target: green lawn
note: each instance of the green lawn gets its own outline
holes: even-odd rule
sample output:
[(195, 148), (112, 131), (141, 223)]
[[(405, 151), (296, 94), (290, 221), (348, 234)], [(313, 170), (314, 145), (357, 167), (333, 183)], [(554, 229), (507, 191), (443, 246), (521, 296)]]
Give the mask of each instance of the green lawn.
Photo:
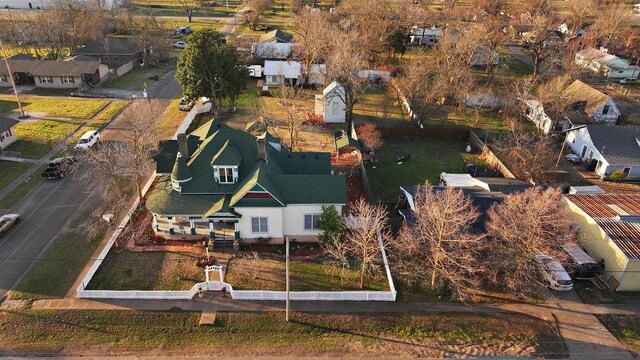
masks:
[(20, 184), (17, 188), (0, 200), (0, 208), (5, 209), (11, 209), (20, 202), (23, 198), (40, 184), (43, 180), (41, 176), (42, 171), (47, 167), (47, 165), (43, 165), (32, 174), (28, 179), (28, 180)]
[(87, 350), (102, 354), (120, 351), (183, 351), (188, 347), (190, 354), (214, 354), (219, 357), (281, 356), (286, 353), (288, 357), (309, 356), (325, 357), (329, 354), (340, 356), (360, 356), (367, 354), (380, 357), (398, 357), (398, 350), (423, 357), (441, 357), (444, 349), (449, 348), (457, 355), (478, 356), (472, 352), (516, 356), (514, 348), (531, 348), (530, 353), (521, 354), (535, 357), (548, 356), (553, 357), (566, 351), (564, 344), (551, 325), (541, 320), (526, 315), (506, 314), (477, 315), (465, 313), (368, 315), (364, 314), (342, 315), (332, 314), (292, 313), (290, 322), (286, 323), (282, 312), (252, 313), (218, 313), (215, 326), (197, 326), (200, 313), (179, 311), (165, 312), (69, 310), (2, 310), (0, 317), (0, 347), (19, 357), (21, 353), (54, 354), (77, 354)]
[(151, 78), (155, 75), (161, 76), (173, 69), (174, 65), (170, 64), (168, 65), (162, 64), (155, 68), (135, 68), (123, 75), (118, 77), (113, 81), (106, 85), (107, 88), (111, 88), (134, 91), (139, 90), (143, 90), (146, 81), (148, 87), (155, 81)]
[[(85, 119), (88, 119), (92, 117), (111, 102), (108, 100), (95, 100), (68, 98), (50, 97), (23, 96), (21, 99), (24, 110), (28, 113), (30, 112), (45, 113), (45, 116)], [(13, 96), (0, 96), (0, 114), (9, 112), (18, 111), (18, 105)]]
[(146, 252), (116, 251), (112, 250), (107, 256), (86, 289), (107, 290), (189, 290), (196, 283), (205, 281), (204, 270), (195, 266), (197, 256), (189, 254), (166, 252)]
[(21, 157), (33, 159), (40, 159), (56, 145), (62, 141), (82, 124), (78, 122), (67, 122), (52, 120), (37, 120), (35, 121), (24, 121), (16, 125), (15, 129), (18, 136), (18, 140), (7, 148), (8, 151), (13, 151), (21, 153)]
[(123, 100), (114, 100), (108, 108), (98, 115), (97, 119), (107, 121), (111, 120), (112, 118), (128, 104), (128, 102)]
[(23, 163), (7, 161), (0, 161), (0, 169), (3, 169), (0, 172), (0, 189), (1, 189), (7, 186), (23, 173), (27, 169), (31, 167), (31, 164), (27, 163)]
[(607, 328), (613, 335), (635, 353), (640, 353), (640, 315), (631, 315), (627, 316), (619, 315), (595, 315)]
[[(400, 186), (422, 184), (427, 180), (432, 184), (438, 184), (440, 172), (457, 173), (462, 173), (465, 160), (478, 164), (482, 163), (477, 155), (465, 153), (466, 142), (458, 141), (434, 139), (417, 140), (401, 139), (385, 139), (385, 144), (375, 153), (380, 159), (378, 163), (368, 165), (366, 170), (373, 193), (378, 200), (386, 202), (397, 201), (400, 191)], [(396, 161), (396, 154), (410, 154), (410, 160), (401, 164)]]
[(364, 122), (373, 122), (381, 126), (412, 126), (409, 121), (407, 115), (401, 107), (395, 93), (390, 88), (384, 87), (371, 87), (366, 89), (365, 93), (359, 96), (354, 108), (354, 121), (356, 124)]
[(88, 213), (78, 215), (70, 225), (70, 229), (60, 234), (20, 280), (9, 294), (10, 299), (27, 299), (60, 298), (65, 296), (100, 243), (104, 236), (103, 230), (89, 237), (84, 225), (88, 218)]
[[(347, 269), (343, 270), (333, 265), (329, 265), (311, 261), (290, 261), (291, 291), (336, 291), (359, 290), (359, 275), (357, 271)], [(235, 258), (230, 260), (225, 277), (225, 281), (231, 284), (234, 289), (253, 290), (277, 290), (282, 291), (286, 290), (285, 279), (285, 260), (272, 258), (254, 259)], [(365, 290), (389, 291), (387, 279), (383, 277), (382, 270), (378, 276), (367, 276), (365, 280)]]
[(533, 67), (530, 65), (518, 59), (514, 58), (509, 58), (505, 64), (506, 66), (506, 74), (510, 75), (513, 77), (520, 78), (532, 75), (533, 73)]

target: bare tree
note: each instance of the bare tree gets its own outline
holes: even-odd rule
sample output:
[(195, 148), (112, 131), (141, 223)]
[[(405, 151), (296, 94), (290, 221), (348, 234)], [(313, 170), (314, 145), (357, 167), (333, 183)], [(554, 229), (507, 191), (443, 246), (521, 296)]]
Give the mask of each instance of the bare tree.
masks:
[(347, 223), (349, 229), (344, 239), (334, 239), (334, 241), (325, 245), (327, 252), (343, 264), (343, 266), (349, 266), (353, 265), (359, 269), (360, 277), (360, 288), (365, 288), (365, 274), (380, 271), (379, 263), (382, 261), (381, 246), (379, 237), (379, 233), (382, 238), (383, 247), (388, 236), (387, 217), (385, 208), (379, 205), (371, 205), (363, 199), (361, 199), (351, 205), (349, 209), (352, 216)]
[(256, 26), (259, 22), (264, 12), (272, 8), (274, 4), (274, 0), (248, 0), (247, 3), (249, 10), (245, 11), (243, 14), (251, 30), (256, 30)]
[(401, 231), (400, 235), (393, 244), (392, 255), (395, 270), (402, 281), (412, 286), (424, 286), (434, 289), (446, 286), (459, 296), (478, 288), (483, 267), (476, 259), (482, 236), (472, 233), (472, 226), (478, 217), (478, 213), (469, 198), (465, 197), (461, 190), (448, 187), (434, 190), (429, 184), (420, 187), (414, 197), (415, 210), (412, 215), (412, 221), (406, 224)]
[(555, 162), (554, 160), (557, 156), (555, 140), (550, 136), (528, 132), (519, 128), (515, 128), (510, 132), (504, 134), (493, 141), (490, 146), (502, 161), (517, 178), (527, 181), (531, 181), (537, 184), (544, 183), (548, 180), (548, 172), (554, 168)]
[(632, 20), (628, 5), (621, 1), (608, 1), (606, 2), (600, 2), (598, 7), (594, 14), (593, 24), (589, 30), (593, 32), (596, 38), (600, 40), (603, 46), (609, 46), (611, 40), (616, 38), (631, 26)]
[(519, 194), (512, 194), (504, 199), (503, 203), (493, 206), (488, 213), (489, 220), (487, 224), (488, 239), (486, 253), (486, 260), (496, 283), (517, 294), (540, 294), (546, 287), (539, 273), (539, 265), (535, 257), (539, 253), (550, 255), (558, 259), (563, 259), (562, 245), (570, 238), (571, 222), (571, 215), (561, 204), (562, 195), (559, 190), (551, 189), (530, 188)]
[(574, 34), (585, 26), (593, 15), (595, 5), (593, 1), (589, 0), (567, 0), (566, 5), (568, 13), (567, 21), (567, 27), (570, 33)]
[(282, 85), (279, 90), (279, 103), (286, 115), (286, 127), (289, 138), (289, 144), (288, 148), (292, 150), (299, 144), (302, 127), (306, 120), (303, 98), (303, 90), (298, 87), (293, 87)]
[(201, 6), (202, 2), (201, 0), (177, 0), (177, 3), (182, 9), (185, 13), (188, 19), (188, 22), (191, 23), (192, 21), (192, 17), (195, 10)]
[(143, 55), (144, 59), (144, 62), (148, 64), (151, 53), (146, 49), (152, 49), (158, 58), (162, 59), (164, 54), (171, 48), (170, 40), (166, 38), (166, 33), (155, 16), (139, 16), (139, 22), (136, 28), (136, 38), (141, 49), (145, 49)]
[(383, 145), (382, 135), (380, 131), (375, 124), (371, 123), (366, 123), (356, 127), (356, 131), (359, 141), (361, 141), (365, 148), (374, 151)]
[(546, 82), (539, 85), (537, 89), (538, 99), (544, 106), (545, 111), (553, 118), (554, 122), (552, 128), (555, 128), (558, 121), (565, 118), (565, 117), (571, 108), (572, 103), (577, 101), (564, 90), (572, 83), (572, 78), (567, 75), (557, 75)]
[(305, 84), (308, 83), (309, 77), (314, 65), (320, 64), (327, 53), (329, 48), (329, 43), (326, 38), (329, 38), (328, 31), (330, 26), (324, 14), (320, 12), (314, 12), (308, 8), (303, 8), (294, 16), (295, 32), (296, 36), (294, 40), (297, 46), (294, 51), (294, 57), (300, 61), (303, 79)]

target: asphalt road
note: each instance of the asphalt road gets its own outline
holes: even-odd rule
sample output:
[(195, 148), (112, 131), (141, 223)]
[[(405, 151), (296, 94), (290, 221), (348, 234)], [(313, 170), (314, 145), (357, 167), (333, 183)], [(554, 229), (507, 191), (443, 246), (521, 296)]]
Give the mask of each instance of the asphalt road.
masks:
[(181, 93), (182, 89), (180, 85), (175, 78), (176, 71), (172, 70), (162, 76), (159, 80), (152, 83), (148, 86), (149, 96), (150, 94), (151, 99), (158, 99), (167, 100), (175, 98)]
[(75, 214), (97, 201), (97, 196), (91, 184), (82, 181), (72, 176), (68, 176), (62, 179), (45, 181), (20, 203), (13, 211), (21, 214), (21, 222), (0, 238), (0, 299), (12, 288), (46, 248), (65, 227), (70, 220), (74, 218)]

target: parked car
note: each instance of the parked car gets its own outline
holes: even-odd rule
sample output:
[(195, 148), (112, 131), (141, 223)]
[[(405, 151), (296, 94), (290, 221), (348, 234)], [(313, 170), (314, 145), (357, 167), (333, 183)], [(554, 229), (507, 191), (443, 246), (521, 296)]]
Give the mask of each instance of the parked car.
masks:
[(620, 81), (620, 84), (627, 85), (634, 85), (638, 84), (638, 79), (634, 78), (625, 78)]
[(186, 48), (187, 44), (187, 42), (185, 41), (178, 41), (173, 44), (174, 49), (175, 48), (182, 49)]
[(271, 29), (271, 25), (267, 23), (265, 24), (259, 24), (255, 26), (255, 31), (259, 31), (262, 30), (267, 31)]
[(183, 97), (178, 105), (178, 109), (182, 111), (190, 111), (193, 107), (195, 103), (193, 102), (195, 101), (191, 101), (186, 98)]
[(570, 291), (573, 287), (572, 281), (568, 273), (560, 263), (550, 256), (541, 253), (536, 255), (536, 259), (539, 261), (541, 273), (548, 284), (548, 287), (554, 290), (565, 291)]
[(42, 172), (42, 177), (46, 179), (52, 179), (63, 178), (64, 176), (75, 168), (76, 160), (74, 157), (71, 156), (67, 157), (56, 158), (49, 163), (47, 168)]
[(186, 26), (180, 26), (175, 29), (175, 33), (178, 34), (182, 34), (187, 35), (191, 33), (192, 31), (189, 25), (184, 25)]
[(576, 243), (569, 243), (563, 246), (563, 250), (568, 254), (569, 263), (567, 268), (571, 271), (571, 275), (578, 280), (587, 280), (593, 278), (597, 273), (600, 267), (600, 265), (592, 258)]
[(77, 150), (86, 149), (93, 147), (99, 140), (100, 135), (99, 135), (98, 131), (86, 131), (78, 141), (74, 148), (75, 149)]
[(7, 232), (12, 227), (20, 222), (20, 215), (18, 214), (6, 214), (2, 216), (0, 216), (0, 235), (1, 235)]

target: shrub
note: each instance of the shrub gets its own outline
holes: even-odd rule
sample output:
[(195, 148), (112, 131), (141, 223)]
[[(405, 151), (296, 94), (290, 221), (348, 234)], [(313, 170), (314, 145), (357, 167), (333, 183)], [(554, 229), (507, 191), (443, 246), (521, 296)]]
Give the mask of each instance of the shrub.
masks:
[(625, 177), (625, 176), (622, 170), (618, 169), (609, 175), (609, 180), (616, 182), (618, 182), (624, 179)]

